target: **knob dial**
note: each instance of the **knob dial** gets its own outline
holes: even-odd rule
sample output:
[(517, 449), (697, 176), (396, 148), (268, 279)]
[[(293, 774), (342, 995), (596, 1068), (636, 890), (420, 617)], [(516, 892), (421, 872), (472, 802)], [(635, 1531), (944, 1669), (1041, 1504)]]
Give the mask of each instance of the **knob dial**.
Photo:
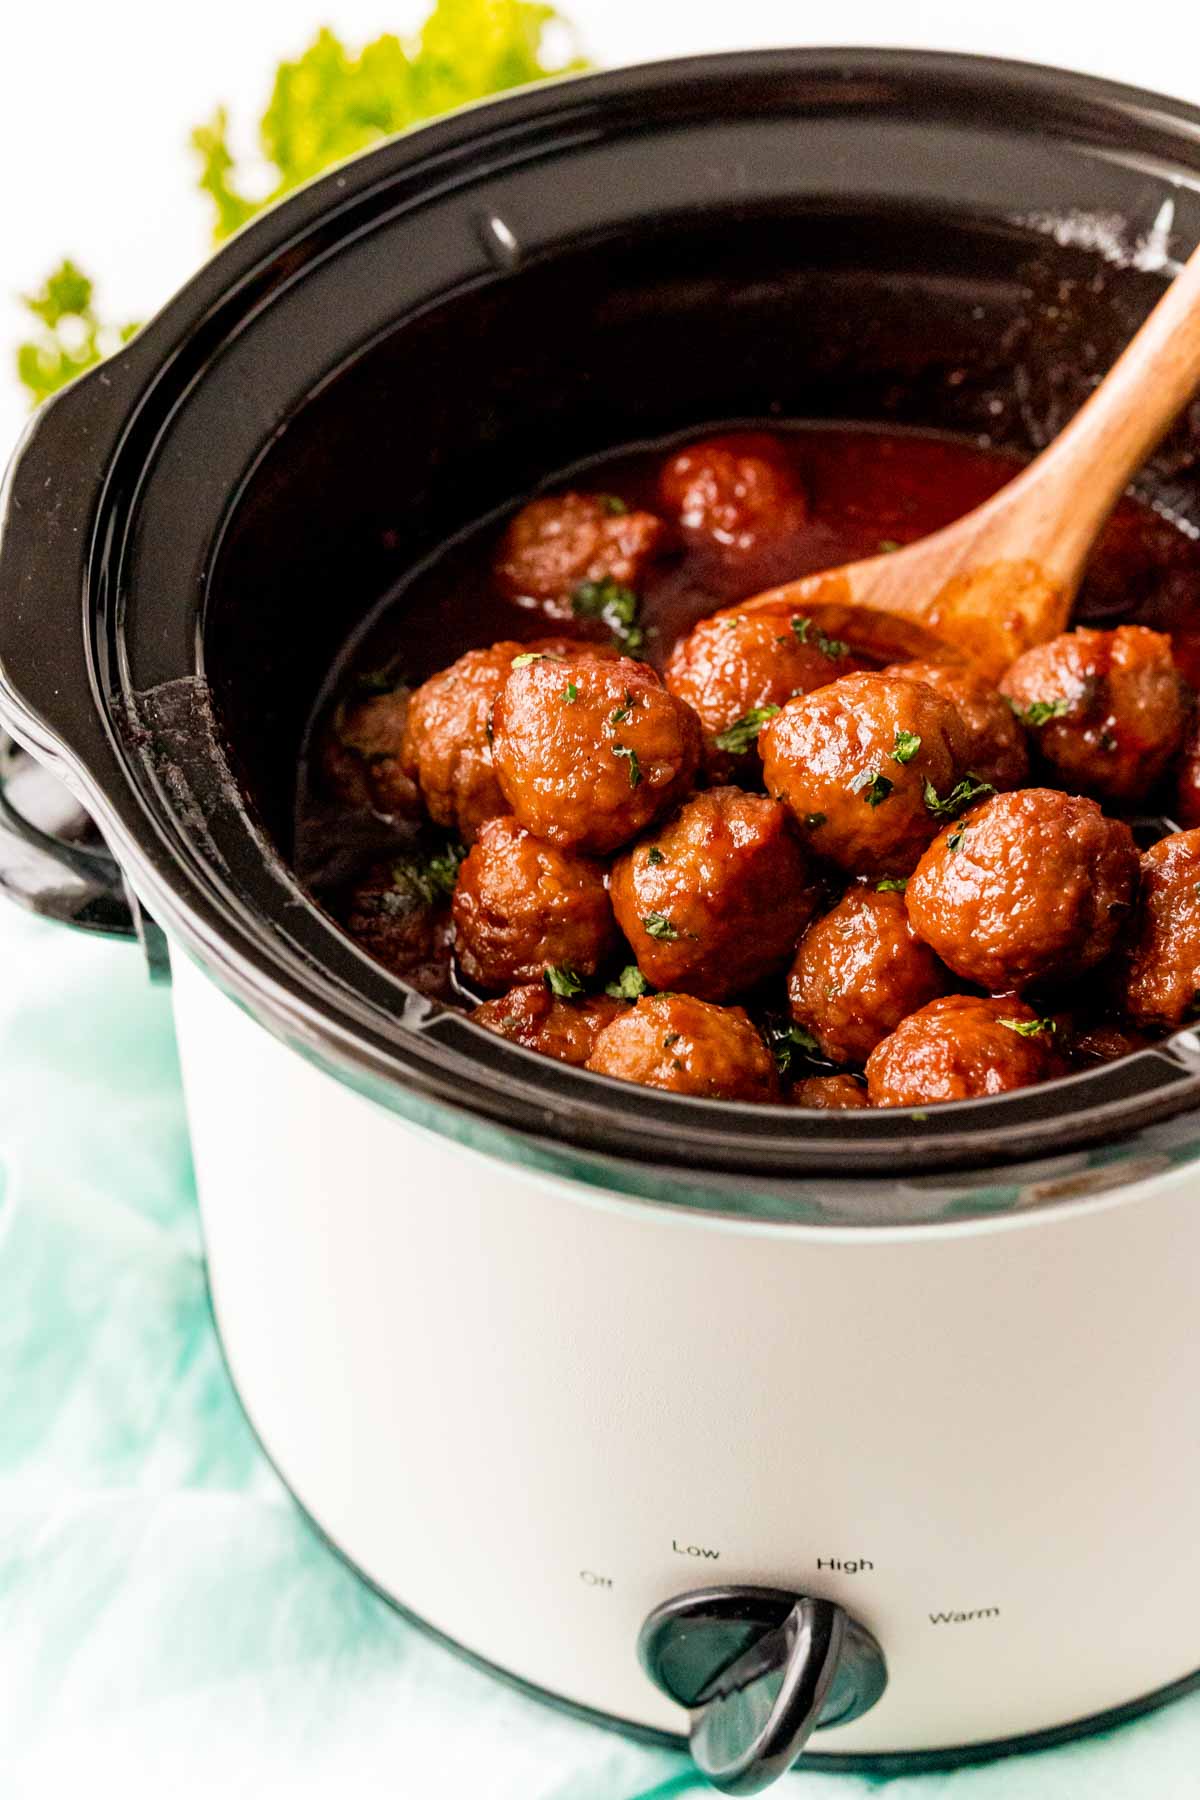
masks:
[(832, 1601), (762, 1587), (720, 1587), (694, 1591), (666, 1602), (648, 1615), (639, 1637), (639, 1656), (647, 1673), (663, 1691), (690, 1711), (690, 1747), (697, 1766), (722, 1792), (738, 1795), (759, 1793), (794, 1764), (811, 1733), (819, 1727), (849, 1722), (877, 1702), (886, 1684), (886, 1665), (878, 1645), (868, 1631)]

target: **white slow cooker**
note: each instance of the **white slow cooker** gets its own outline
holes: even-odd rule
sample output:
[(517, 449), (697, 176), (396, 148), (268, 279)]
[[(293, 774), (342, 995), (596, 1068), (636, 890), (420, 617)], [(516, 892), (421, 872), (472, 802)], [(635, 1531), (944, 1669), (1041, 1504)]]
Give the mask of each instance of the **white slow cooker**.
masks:
[[(857, 418), (953, 429), (1028, 450), (1052, 435), (1153, 302), (1165, 277), (1141, 251), (1167, 200), (1179, 257), (1200, 237), (1200, 113), (1181, 104), (1053, 70), (916, 53), (790, 51), (664, 64), (530, 90), (395, 141), (311, 186), (235, 239), (128, 348), (40, 412), (7, 477), (0, 545), (0, 712), (15, 738), (66, 781), (100, 827), (107, 850), (39, 831), (7, 778), (0, 823), (25, 856), (20, 897), (82, 924), (138, 933), (156, 973), (171, 973), (217, 1324), (237, 1390), (268, 1455), (319, 1530), (382, 1594), (496, 1672), (624, 1730), (690, 1735), (698, 1762), (727, 1792), (755, 1792), (805, 1752), (823, 1767), (916, 1767), (1050, 1742), (1159, 1702), (1200, 1680), (1200, 1440), (1191, 1422), (1200, 1381), (1200, 1037), (1189, 1031), (1121, 1062), (1024, 1092), (906, 1115), (758, 1109), (641, 1091), (534, 1057), (404, 988), (343, 936), (292, 871), (290, 810), (311, 702), (338, 647), (436, 545), (585, 454), (719, 419)], [(1141, 492), (1200, 529), (1200, 418), (1143, 472)], [(30, 877), (29, 857), (54, 857), (53, 879)]]

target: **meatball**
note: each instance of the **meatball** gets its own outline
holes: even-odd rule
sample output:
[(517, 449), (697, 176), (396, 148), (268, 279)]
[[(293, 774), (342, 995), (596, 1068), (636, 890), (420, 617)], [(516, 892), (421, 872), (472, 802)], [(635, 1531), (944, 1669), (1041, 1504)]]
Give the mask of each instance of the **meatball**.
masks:
[(1111, 951), (1132, 908), (1137, 878), (1137, 851), (1128, 826), (1104, 816), (1093, 800), (1037, 787), (995, 796), (943, 831), (925, 853), (907, 885), (906, 904), (915, 931), (955, 973), (994, 992), (1023, 988), (1034, 981), (1072, 979), (1100, 963)]
[(777, 1075), (774, 1059), (748, 1015), (739, 1007), (721, 1007), (684, 994), (661, 994), (642, 998), (599, 1034), (586, 1066), (594, 1072), (687, 1095), (738, 1101), (770, 1101), (777, 1098)]
[(951, 702), (956, 711), (969, 768), (981, 780), (1000, 792), (1022, 786), (1028, 778), (1029, 759), (1025, 736), (1004, 696), (973, 665), (953, 666), (915, 660), (885, 669), (885, 674), (926, 682)]
[(515, 984), (538, 979), (548, 967), (563, 967), (581, 975), (594, 975), (616, 941), (613, 917), (602, 865), (583, 855), (536, 839), (510, 816), (486, 821), (460, 870), (452, 901), (457, 959), (467, 980), (488, 990), (503, 990)]
[(1082, 628), (1059, 636), (1019, 656), (1003, 677), (1000, 685), (1029, 731), (1039, 759), (1072, 789), (1125, 803), (1144, 798), (1182, 743), (1189, 716), (1189, 693), (1173, 662), (1169, 636), (1138, 626), (1121, 626), (1111, 631)]
[(427, 810), (436, 823), (457, 829), (465, 843), (473, 842), (485, 820), (510, 810), (496, 778), (489, 736), (489, 718), (494, 701), (511, 671), (513, 658), (524, 653), (525, 647), (515, 641), (504, 641), (487, 648), (472, 650), (422, 684), (412, 695), (401, 745), (401, 762), (404, 772), (419, 785)]
[(415, 781), (402, 769), (401, 750), (411, 693), (405, 686), (398, 687), (341, 703), (334, 712), (321, 746), (321, 767), (327, 783), (337, 797), (352, 806), (416, 818), (420, 811), (420, 795)]
[(613, 908), (645, 978), (654, 987), (677, 990), (711, 1001), (724, 1001), (781, 968), (818, 902), (819, 891), (784, 807), (766, 797), (726, 786), (697, 794), (649, 840), (626, 852), (613, 867), (611, 885)]
[(989, 999), (953, 994), (933, 1001), (907, 1018), (872, 1053), (865, 1068), (871, 1105), (914, 1107), (939, 1102), (995, 1095), (1033, 1085), (1063, 1072), (1054, 1047), (1053, 1021), (1039, 1018), (1026, 1004), (1014, 998)]
[(1141, 897), (1133, 938), (1122, 970), (1122, 996), (1127, 1014), (1137, 1025), (1149, 1029), (1175, 1029), (1200, 1010), (1200, 827), (1163, 838), (1144, 853), (1140, 859)]
[(845, 1074), (807, 1077), (796, 1082), (787, 1096), (788, 1103), (794, 1106), (822, 1110), (846, 1110), (867, 1108), (870, 1104), (866, 1088), (853, 1076)]
[(804, 827), (814, 851), (848, 871), (872, 875), (905, 875), (913, 868), (945, 817), (981, 787), (971, 774), (954, 704), (927, 684), (884, 674), (857, 673), (841, 677), (813, 693), (790, 700), (762, 730), (759, 741), (768, 792), (787, 804)]
[(536, 602), (554, 617), (571, 617), (573, 594), (583, 584), (609, 581), (621, 587), (638, 587), (649, 563), (661, 552), (667, 532), (663, 521), (647, 511), (629, 511), (617, 497), (572, 492), (533, 500), (515, 516), (504, 535), (493, 570), (500, 589), (511, 598)]
[(449, 991), (450, 948), (452, 932), (448, 897), (454, 871), (454, 857), (429, 860), (412, 857), (374, 863), (348, 895), (341, 913), (347, 930), (370, 955), (425, 994), (444, 998)]
[(855, 887), (808, 929), (800, 942), (787, 983), (791, 1019), (813, 1035), (822, 1054), (837, 1063), (862, 1063), (902, 1019), (947, 991), (948, 973), (912, 930), (901, 891)]
[(1177, 819), (1186, 827), (1200, 826), (1200, 713), (1194, 712), (1183, 742), (1177, 774), (1175, 811)]
[(753, 552), (764, 539), (782, 537), (803, 525), (808, 507), (779, 440), (765, 433), (745, 432), (715, 437), (685, 447), (667, 461), (660, 478), (660, 493), (665, 510), (676, 520), (686, 537), (706, 542), (727, 556)]
[(476, 1024), (532, 1050), (578, 1067), (585, 1064), (600, 1033), (628, 1008), (620, 1001), (605, 995), (586, 995), (567, 1000), (553, 995), (544, 980), (513, 988), (506, 996), (485, 1002), (470, 1015)]
[(693, 712), (664, 689), (650, 667), (623, 657), (605, 661), (585, 658), (569, 664), (569, 673), (556, 661), (536, 658), (511, 671), (493, 710), (495, 768), (509, 807), (523, 825), (549, 842), (604, 854), (635, 837), (691, 790), (700, 757), (702, 731)]
[(743, 770), (757, 776), (761, 769), (755, 752), (758, 727), (791, 697), (817, 689), (856, 667), (845, 644), (828, 637), (791, 607), (771, 608), (748, 612), (730, 608), (702, 621), (676, 645), (665, 674), (666, 687), (697, 712), (705, 732), (705, 762), (711, 779), (727, 781)]

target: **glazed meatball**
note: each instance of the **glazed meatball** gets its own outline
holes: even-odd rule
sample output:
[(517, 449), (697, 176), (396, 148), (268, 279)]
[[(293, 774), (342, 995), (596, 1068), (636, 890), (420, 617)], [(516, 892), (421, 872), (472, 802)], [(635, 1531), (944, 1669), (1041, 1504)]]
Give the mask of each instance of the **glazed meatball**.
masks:
[(1072, 789), (1128, 803), (1143, 798), (1162, 774), (1183, 740), (1189, 713), (1189, 693), (1174, 664), (1169, 636), (1138, 626), (1122, 626), (1110, 631), (1082, 628), (1061, 635), (1019, 657), (1002, 678), (1001, 687), (1028, 730), (1039, 760)]
[(1026, 783), (1029, 761), (1025, 736), (1005, 696), (969, 664), (959, 667), (922, 661), (915, 661), (892, 666), (883, 673), (929, 684), (953, 704), (965, 742), (965, 754), (972, 773), (998, 791), (1010, 790)]
[(613, 867), (611, 885), (613, 908), (645, 979), (654, 987), (681, 991), (711, 1001), (723, 1001), (781, 968), (818, 902), (819, 891), (784, 807), (766, 797), (726, 786), (697, 794), (654, 834), (623, 855)]
[(513, 658), (526, 652), (523, 644), (505, 640), (485, 649), (472, 650), (422, 684), (412, 695), (401, 747), (403, 772), (418, 784), (429, 814), (437, 824), (457, 829), (465, 843), (473, 842), (485, 820), (510, 810), (496, 778), (489, 736), (489, 718), (494, 702), (511, 671)]
[(980, 787), (977, 781), (961, 786), (971, 774), (953, 703), (927, 684), (882, 674), (858, 673), (844, 676), (810, 694), (792, 699), (762, 730), (758, 739), (768, 792), (791, 807), (814, 851), (849, 872), (879, 876), (908, 874), (948, 813)]
[(341, 913), (347, 930), (371, 956), (424, 993), (443, 998), (449, 991), (451, 924), (448, 900), (455, 859), (448, 857), (441, 862), (434, 860), (432, 880), (429, 864), (406, 858), (374, 864), (348, 895)]
[(701, 730), (694, 713), (665, 689), (649, 666), (622, 657), (606, 661), (582, 659), (565, 668), (556, 661), (538, 658), (512, 670), (493, 706), (495, 768), (506, 800), (516, 818), (538, 836), (557, 844), (603, 854), (634, 838), (691, 790), (700, 758)]
[(944, 993), (949, 985), (947, 971), (912, 931), (901, 891), (854, 887), (828, 912), (809, 927), (800, 942), (787, 983), (791, 1018), (814, 1037), (822, 1054), (837, 1063), (862, 1063), (902, 1019)]
[(660, 494), (665, 509), (689, 539), (705, 541), (727, 556), (752, 552), (765, 539), (782, 537), (803, 525), (807, 512), (806, 499), (791, 470), (781, 443), (767, 433), (745, 432), (711, 438), (683, 448), (667, 461), (660, 479)]
[(609, 581), (623, 587), (637, 588), (650, 562), (661, 552), (667, 532), (663, 521), (649, 512), (628, 510), (617, 497), (571, 492), (530, 501), (513, 519), (501, 543), (493, 571), (500, 589), (509, 597), (538, 603), (554, 617), (571, 617), (575, 591), (584, 584)]
[(458, 963), (468, 982), (492, 991), (539, 978), (547, 968), (560, 967), (588, 977), (597, 971), (616, 939), (603, 866), (580, 853), (538, 840), (512, 817), (487, 820), (459, 872), (452, 905)]
[(401, 750), (411, 693), (404, 686), (342, 702), (334, 712), (321, 747), (321, 766), (327, 783), (338, 798), (349, 805), (409, 817), (419, 816), (421, 798), (415, 781), (402, 769)]
[(866, 1108), (870, 1105), (867, 1089), (853, 1076), (846, 1074), (837, 1074), (828, 1076), (815, 1076), (802, 1079), (794, 1083), (787, 1097), (788, 1103), (793, 1106), (821, 1110), (854, 1110)]
[(1026, 1004), (1014, 998), (989, 999), (953, 994), (934, 1001), (904, 1020), (872, 1053), (865, 1068), (871, 1105), (883, 1107), (918, 1107), (932, 1103), (995, 1095), (1038, 1083), (1063, 1072), (1054, 1047), (1053, 1021), (1039, 1018)]
[(642, 998), (599, 1034), (586, 1066), (594, 1072), (691, 1096), (740, 1101), (771, 1101), (777, 1097), (777, 1077), (774, 1059), (754, 1025), (742, 1008), (717, 1006), (683, 994), (662, 994)]
[(1141, 896), (1134, 933), (1123, 970), (1122, 995), (1126, 1012), (1137, 1025), (1149, 1029), (1175, 1029), (1200, 1011), (1200, 827), (1163, 838), (1141, 856)]
[(994, 992), (1023, 988), (1036, 981), (1073, 979), (1106, 959), (1132, 910), (1137, 878), (1137, 851), (1128, 826), (1104, 816), (1094, 801), (1039, 787), (995, 796), (943, 831), (925, 853), (907, 885), (906, 904), (915, 931), (955, 973)]
[(585, 995), (568, 1000), (553, 995), (544, 980), (513, 988), (506, 996), (485, 1002), (470, 1015), (475, 1023), (526, 1048), (578, 1067), (584, 1066), (600, 1033), (628, 1008), (622, 1002), (605, 995)]
[(712, 780), (731, 780), (744, 772), (755, 778), (761, 772), (756, 750), (757, 728), (793, 696), (813, 691), (856, 667), (845, 644), (828, 637), (790, 606), (743, 612), (734, 607), (701, 621), (675, 648), (665, 674), (666, 687), (695, 710), (705, 731), (705, 765)]

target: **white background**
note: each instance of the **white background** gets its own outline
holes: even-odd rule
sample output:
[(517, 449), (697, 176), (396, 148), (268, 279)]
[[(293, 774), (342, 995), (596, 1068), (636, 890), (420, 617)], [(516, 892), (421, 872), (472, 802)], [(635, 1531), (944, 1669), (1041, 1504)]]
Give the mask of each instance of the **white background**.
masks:
[[(0, 461), (22, 423), (26, 407), (12, 371), (12, 350), (24, 331), (15, 293), (35, 287), (64, 253), (72, 254), (98, 280), (100, 308), (110, 317), (145, 317), (184, 279), (208, 249), (209, 211), (194, 187), (187, 131), (227, 103), (248, 146), (277, 62), (302, 50), (320, 24), (328, 23), (354, 46), (384, 30), (407, 31), (425, 11), (421, 0), (205, 0), (201, 6), (158, 0), (60, 0), (52, 6), (9, 0), (0, 9)], [(990, 0), (839, 0), (837, 5), (806, 0), (568, 0), (593, 59), (608, 64), (698, 50), (789, 42), (912, 45), (987, 52), (1081, 68), (1200, 100), (1200, 7), (1192, 0)]]

